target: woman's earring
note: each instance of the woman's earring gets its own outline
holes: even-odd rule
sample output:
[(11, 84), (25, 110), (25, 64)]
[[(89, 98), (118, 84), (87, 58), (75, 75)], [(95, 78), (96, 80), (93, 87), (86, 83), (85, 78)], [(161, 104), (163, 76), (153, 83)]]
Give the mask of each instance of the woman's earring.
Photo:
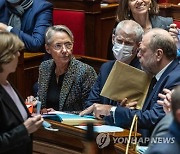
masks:
[(46, 50), (46, 52), (50, 54), (49, 50)]
[(128, 18), (130, 18), (131, 17), (130, 12), (129, 10), (128, 14)]

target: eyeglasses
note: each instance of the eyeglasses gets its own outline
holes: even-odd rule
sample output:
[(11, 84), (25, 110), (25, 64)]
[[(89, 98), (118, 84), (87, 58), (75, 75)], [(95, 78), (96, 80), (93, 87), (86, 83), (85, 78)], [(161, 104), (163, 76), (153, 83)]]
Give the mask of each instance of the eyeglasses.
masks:
[(63, 46), (63, 44), (65, 48), (70, 50), (71, 48), (72, 50), (73, 43), (69, 42), (65, 42), (67, 43), (58, 43), (54, 45), (49, 45), (52, 46), (54, 50), (62, 50)]

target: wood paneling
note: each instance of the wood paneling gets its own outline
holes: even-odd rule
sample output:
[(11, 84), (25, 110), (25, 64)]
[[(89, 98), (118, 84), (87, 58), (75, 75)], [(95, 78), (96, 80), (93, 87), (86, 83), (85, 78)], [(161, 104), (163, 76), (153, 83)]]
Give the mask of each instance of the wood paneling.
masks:
[(159, 4), (160, 10), (160, 15), (168, 17), (173, 17), (173, 19), (180, 21), (180, 5), (177, 5), (169, 3), (161, 3), (163, 4)]
[[(36, 153), (47, 154), (51, 153), (52, 154), (57, 154), (61, 153), (66, 154), (86, 153), (88, 154), (88, 151), (84, 152), (85, 147), (87, 147), (89, 143), (86, 139), (86, 131), (69, 125), (62, 124), (58, 122), (53, 121), (49, 121), (52, 125), (53, 128), (57, 128), (60, 130), (55, 132), (46, 130), (44, 128), (40, 128), (37, 132), (35, 132), (33, 136), (34, 138), (33, 153), (36, 154)], [(95, 140), (98, 134), (99, 133), (95, 133), (95, 137), (94, 141), (91, 142), (91, 144), (94, 143), (94, 148), (96, 148), (97, 153), (100, 154), (111, 154), (120, 153), (124, 154), (126, 146), (121, 144), (114, 144), (114, 142), (113, 137), (117, 138), (119, 137), (124, 138), (128, 137), (129, 133), (129, 131), (124, 129), (124, 131), (120, 132), (109, 133), (111, 142), (110, 143), (110, 144), (101, 149), (97, 146), (96, 140)], [(129, 149), (129, 153), (131, 153), (135, 154), (135, 152)], [(131, 135), (134, 136), (134, 133)], [(137, 135), (140, 136), (140, 134)]]
[(17, 69), (15, 73), (14, 73), (9, 76), (9, 81), (16, 87), (18, 91), (22, 96), (24, 99), (28, 96), (33, 95), (33, 89), (32, 89), (35, 82), (37, 81), (38, 77), (38, 69), (44, 55), (44, 53), (30, 53), (24, 52), (26, 53), (21, 53), (20, 58), (19, 56), (19, 61)]

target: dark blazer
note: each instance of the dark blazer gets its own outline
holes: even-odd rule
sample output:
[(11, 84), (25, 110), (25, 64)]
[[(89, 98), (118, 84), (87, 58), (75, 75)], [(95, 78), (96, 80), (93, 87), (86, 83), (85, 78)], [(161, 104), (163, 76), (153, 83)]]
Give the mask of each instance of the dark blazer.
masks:
[[(52, 15), (53, 5), (49, 2), (45, 0), (33, 0), (33, 3), (31, 7), (26, 10), (21, 20), (21, 30), (19, 30), (15, 28), (12, 29), (11, 32), (19, 36), (20, 39), (25, 43), (25, 47), (30, 51), (41, 51), (44, 46), (45, 41), (44, 40), (46, 28), (52, 25)], [(7, 24), (8, 24), (9, 18), (10, 18), (10, 14), (8, 9), (6, 6), (6, 0), (0, 0), (0, 11), (1, 9), (0, 18), (0, 22)]]
[(155, 126), (165, 115), (163, 108), (161, 105), (158, 105), (157, 100), (159, 100), (158, 94), (161, 92), (162, 92), (163, 88), (171, 89), (175, 86), (180, 84), (180, 63), (178, 59), (175, 59), (167, 68), (161, 76), (160, 78), (157, 82), (153, 90), (149, 96), (146, 100), (143, 106), (142, 110), (133, 110), (119, 106), (117, 108), (115, 112), (115, 125), (125, 128), (129, 128), (131, 126), (132, 120), (135, 114), (138, 116), (138, 125), (139, 131), (144, 137), (148, 136), (149, 138)]
[[(89, 107), (90, 106), (94, 103), (99, 103), (113, 105), (117, 105), (117, 102), (109, 99), (110, 98), (108, 98), (101, 96), (100, 95), (102, 89), (112, 68), (115, 62), (115, 59), (114, 61), (110, 61), (105, 63), (101, 66), (100, 71), (98, 75), (98, 77), (93, 87), (92, 88), (92, 89), (86, 102), (85, 103), (85, 108)], [(137, 67), (135, 68), (140, 68), (140, 64), (138, 59), (136, 58), (138, 57), (135, 57), (130, 64), (132, 66)]]
[(154, 146), (154, 141), (157, 137), (161, 137), (167, 133), (168, 133), (170, 124), (172, 123), (173, 119), (172, 113), (169, 113), (165, 115), (158, 123), (154, 129), (152, 133), (150, 142), (148, 146), (148, 150), (151, 146)]
[(180, 124), (175, 122), (176, 121), (173, 121), (170, 126), (167, 132), (163, 135), (159, 136), (159, 142), (157, 139), (157, 142), (153, 144), (148, 149), (145, 153), (146, 154), (179, 154), (180, 152)]
[(151, 138), (161, 136), (168, 132), (168, 129), (173, 120), (173, 118), (172, 113), (169, 113), (165, 115), (158, 123), (154, 129), (152, 133)]
[[(84, 104), (95, 81), (97, 77), (97, 75), (94, 69), (90, 66), (77, 60), (73, 57), (70, 62), (70, 64), (66, 73), (65, 73), (60, 93), (59, 100), (59, 110), (62, 111), (82, 111), (83, 109)], [(51, 77), (53, 67), (55, 64), (53, 59), (42, 62), (39, 68), (39, 75), (38, 84), (39, 86), (38, 95), (43, 107), (46, 107), (46, 103), (48, 87)]]
[[(155, 16), (151, 17), (150, 19), (152, 26), (152, 28), (161, 28), (167, 30), (169, 29), (168, 26), (173, 23), (173, 18), (169, 17)], [(114, 59), (113, 51), (112, 50), (113, 45), (112, 44), (112, 36), (111, 34), (108, 45), (107, 59), (111, 59), (110, 60)], [(117, 21), (114, 28), (115, 30), (115, 28), (118, 23)]]
[[(32, 152), (32, 143), (31, 136), (29, 136), (27, 131), (24, 125), (23, 124), (24, 121), (18, 109), (13, 101), (9, 95), (0, 84), (0, 153), (7, 154), (31, 154)], [(19, 95), (16, 90), (15, 90), (19, 97), (21, 101), (29, 116), (31, 116), (30, 115), (22, 99)]]

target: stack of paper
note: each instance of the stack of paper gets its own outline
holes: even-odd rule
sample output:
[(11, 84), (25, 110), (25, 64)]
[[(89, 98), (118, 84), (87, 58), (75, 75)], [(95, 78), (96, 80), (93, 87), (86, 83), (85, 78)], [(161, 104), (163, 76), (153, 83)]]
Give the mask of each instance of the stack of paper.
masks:
[[(98, 126), (94, 126), (93, 128), (95, 133), (96, 132), (100, 133), (107, 132), (121, 132), (125, 129), (123, 129), (119, 127), (107, 125), (102, 125)], [(74, 126), (81, 129), (87, 130), (87, 126)]]
[(54, 112), (49, 112), (48, 114), (44, 114), (42, 115), (44, 119), (45, 118), (61, 122), (61, 123), (71, 125), (79, 125), (83, 123), (85, 124), (89, 122), (98, 123), (99, 123), (101, 122), (93, 117), (95, 116), (82, 116), (84, 117), (74, 114), (66, 113), (64, 112), (56, 111)]

